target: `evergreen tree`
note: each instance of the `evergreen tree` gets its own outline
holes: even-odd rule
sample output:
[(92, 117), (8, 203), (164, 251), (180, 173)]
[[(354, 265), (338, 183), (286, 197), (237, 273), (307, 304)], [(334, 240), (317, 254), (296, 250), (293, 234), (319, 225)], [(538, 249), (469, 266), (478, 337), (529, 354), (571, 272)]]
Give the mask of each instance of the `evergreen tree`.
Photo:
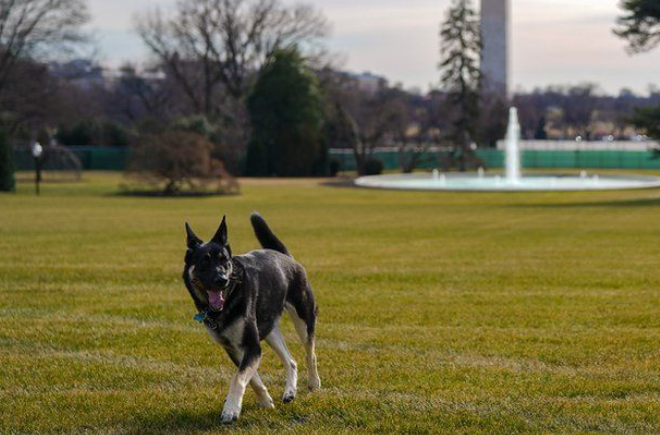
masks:
[(481, 84), (481, 75), (479, 64), (481, 53), (481, 40), (479, 19), (471, 0), (454, 0), (441, 27), (441, 61), (440, 65), (442, 86), (447, 94), (447, 100), (453, 115), (451, 122), (452, 128), (449, 139), (454, 147), (454, 156), (461, 171), (465, 171), (468, 158), (473, 154), (470, 147), (471, 143), (476, 139), (480, 112), (479, 108)]
[[(615, 30), (616, 34), (628, 40), (629, 44), (629, 50), (634, 53), (649, 51), (660, 45), (660, 0), (623, 0), (621, 4), (625, 14), (618, 19), (619, 28)], [(650, 137), (656, 140), (660, 140), (660, 107), (644, 107), (636, 109), (632, 121), (635, 126), (645, 130)]]
[(15, 190), (13, 150), (9, 138), (5, 131), (0, 129), (0, 192), (11, 192)]
[(616, 34), (628, 40), (629, 44), (629, 50), (632, 52), (642, 52), (651, 50), (660, 44), (660, 1), (656, 0), (623, 0), (621, 6), (625, 14), (618, 19), (619, 28), (615, 30)]
[(306, 176), (319, 174), (318, 162), (326, 160), (322, 154), (327, 151), (323, 144), (323, 123), (322, 100), (316, 78), (307, 67), (296, 49), (276, 51), (273, 62), (265, 67), (248, 99), (248, 107), (251, 119), (252, 137), (246, 160), (246, 175)]
[(256, 138), (252, 138), (249, 143), (246, 157), (245, 168), (245, 175), (250, 176), (264, 176), (269, 175), (269, 166), (268, 155), (265, 148), (264, 141)]

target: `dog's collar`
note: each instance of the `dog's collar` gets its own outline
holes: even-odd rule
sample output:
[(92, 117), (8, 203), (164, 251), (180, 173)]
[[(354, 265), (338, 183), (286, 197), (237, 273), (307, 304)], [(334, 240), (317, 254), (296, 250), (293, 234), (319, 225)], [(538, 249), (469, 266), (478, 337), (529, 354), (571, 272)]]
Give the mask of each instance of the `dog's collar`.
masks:
[(199, 323), (205, 323), (209, 317), (208, 311), (203, 311), (205, 312), (200, 312), (194, 316), (194, 320)]
[[(226, 289), (226, 301), (228, 302), (230, 297), (234, 291), (243, 281), (244, 269), (232, 258), (232, 273), (229, 279), (229, 283)], [(211, 309), (209, 305), (205, 309), (199, 312), (194, 316), (194, 320), (201, 324), (202, 323), (212, 329), (217, 329), (218, 325), (217, 320), (224, 311), (216, 312)]]

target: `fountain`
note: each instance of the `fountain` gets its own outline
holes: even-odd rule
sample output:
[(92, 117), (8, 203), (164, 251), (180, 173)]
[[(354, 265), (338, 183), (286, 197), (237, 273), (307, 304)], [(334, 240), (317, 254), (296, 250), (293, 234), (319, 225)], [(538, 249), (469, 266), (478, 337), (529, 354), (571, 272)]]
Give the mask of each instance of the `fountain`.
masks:
[(509, 123), (507, 131), (506, 144), (506, 158), (505, 169), (507, 182), (514, 185), (520, 183), (522, 176), (519, 145), (520, 135), (520, 125), (518, 119), (517, 108), (511, 108), (510, 111)]
[(463, 191), (569, 191), (592, 190), (610, 190), (656, 188), (660, 187), (660, 178), (647, 176), (589, 175), (583, 170), (578, 176), (568, 175), (522, 175), (520, 143), (520, 127), (516, 108), (511, 108), (506, 138), (504, 175), (487, 175), (482, 167), (476, 173), (453, 173), (448, 175), (440, 172), (436, 169), (432, 172), (430, 178), (428, 173), (384, 175), (362, 177), (355, 180), (355, 185), (363, 187), (390, 189), (420, 190)]

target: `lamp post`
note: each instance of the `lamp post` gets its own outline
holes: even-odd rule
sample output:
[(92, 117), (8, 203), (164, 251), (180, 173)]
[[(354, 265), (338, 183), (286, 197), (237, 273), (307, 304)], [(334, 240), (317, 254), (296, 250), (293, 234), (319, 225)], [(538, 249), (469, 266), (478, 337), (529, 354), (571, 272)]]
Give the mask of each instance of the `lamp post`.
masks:
[(40, 143), (36, 141), (32, 147), (32, 154), (35, 160), (35, 168), (36, 172), (35, 183), (36, 195), (40, 195), (41, 170), (42, 158), (43, 152), (43, 148)]

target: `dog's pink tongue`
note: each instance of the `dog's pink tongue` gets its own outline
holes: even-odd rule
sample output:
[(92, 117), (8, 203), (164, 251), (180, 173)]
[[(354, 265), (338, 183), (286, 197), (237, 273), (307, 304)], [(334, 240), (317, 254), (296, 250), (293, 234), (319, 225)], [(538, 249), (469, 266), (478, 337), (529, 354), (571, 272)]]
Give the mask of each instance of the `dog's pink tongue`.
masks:
[(223, 309), (225, 301), (223, 297), (221, 292), (207, 292), (207, 293), (209, 297), (209, 303), (211, 307), (215, 310), (219, 311)]

